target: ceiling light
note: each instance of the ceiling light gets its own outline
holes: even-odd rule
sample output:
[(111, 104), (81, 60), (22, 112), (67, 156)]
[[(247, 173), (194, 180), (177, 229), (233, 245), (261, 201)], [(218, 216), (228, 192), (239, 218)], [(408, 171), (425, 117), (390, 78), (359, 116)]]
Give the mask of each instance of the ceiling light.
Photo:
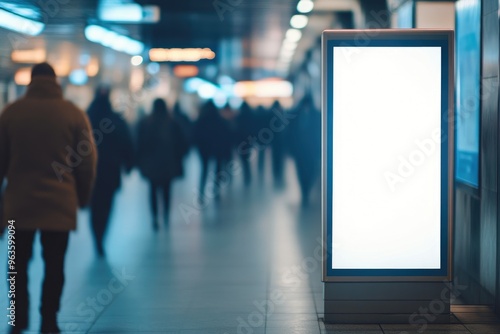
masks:
[(235, 84), (235, 91), (236, 95), (242, 98), (254, 96), (256, 97), (269, 98), (288, 97), (292, 96), (293, 92), (293, 86), (290, 82), (282, 80), (273, 79), (273, 80), (245, 81), (240, 81)]
[(142, 18), (142, 8), (139, 4), (133, 3), (129, 4), (105, 5), (99, 6), (98, 14), (100, 21), (130, 22), (140, 22)]
[(191, 65), (178, 65), (173, 68), (173, 72), (176, 77), (183, 78), (192, 77), (197, 76), (199, 71), (197, 66)]
[(88, 63), (86, 67), (86, 72), (89, 77), (93, 77), (97, 75), (99, 71), (99, 62), (97, 58), (91, 58)]
[(154, 48), (149, 51), (149, 56), (151, 61), (162, 62), (166, 61), (179, 62), (194, 62), (198, 61), (202, 59), (215, 59), (215, 53), (209, 48), (164, 48)]
[(29, 84), (31, 81), (31, 68), (27, 67), (25, 68), (21, 68), (18, 70), (16, 72), (14, 76), (14, 80), (17, 85), (24, 86), (29, 85)]
[(71, 84), (79, 86), (87, 84), (88, 78), (86, 71), (83, 69), (74, 69), (69, 75), (69, 80)]
[(288, 31), (286, 33), (286, 40), (288, 40), (290, 42), (297, 42), (301, 39), (302, 35), (301, 31), (296, 29), (288, 29)]
[(308, 21), (308, 17), (305, 15), (295, 15), (291, 17), (290, 24), (293, 28), (300, 29), (304, 28), (307, 25)]
[(185, 92), (192, 93), (197, 92), (198, 88), (205, 82), (205, 80), (195, 77), (196, 78), (191, 78), (186, 80), (184, 84), (184, 89), (187, 91)]
[(220, 109), (224, 107), (227, 104), (228, 100), (227, 95), (219, 91), (213, 96), (213, 101), (216, 107)]
[[(41, 14), (37, 4), (30, 5), (32, 4), (11, 3), (12, 1), (10, 2), (0, 1), (0, 8), (4, 9), (7, 11), (29, 19), (37, 20), (41, 20)], [(21, 1), (16, 1), (19, 2)]]
[(282, 59), (283, 58), (289, 58), (293, 57), (293, 56), (295, 52), (295, 50), (292, 50), (282, 49), (280, 53)]
[(285, 50), (295, 50), (297, 46), (297, 43), (295, 42), (289, 42), (285, 41), (282, 46), (282, 49)]
[(146, 68), (148, 73), (151, 75), (153, 75), (159, 72), (160, 68), (160, 65), (158, 63), (152, 62), (153, 63), (149, 63)]
[(11, 54), (11, 58), (13, 62), (20, 63), (27, 63), (34, 64), (44, 62), (46, 59), (46, 53), (45, 49), (33, 49), (29, 50), (13, 50)]
[(135, 66), (139, 66), (143, 61), (143, 57), (138, 55), (131, 57), (131, 61), (130, 59), (132, 65)]
[(314, 3), (310, 0), (301, 0), (297, 5), (297, 10), (301, 13), (308, 13), (312, 11), (314, 7)]
[(197, 91), (199, 96), (204, 99), (210, 99), (214, 97), (217, 92), (217, 88), (216, 86), (212, 84), (207, 82), (208, 83), (202, 83), (199, 87)]
[(142, 6), (136, 3), (129, 3), (123, 4), (110, 2), (108, 3), (101, 4), (98, 9), (98, 16), (101, 21), (128, 23), (157, 23), (160, 19), (160, 8), (157, 6)]
[(0, 27), (1, 27), (17, 32), (33, 36), (39, 35), (43, 31), (45, 24), (40, 22), (29, 19), (19, 15), (17, 15), (2, 9), (0, 9)]
[(144, 44), (141, 42), (107, 29), (100, 26), (94, 25), (90, 25), (85, 28), (85, 36), (89, 41), (94, 42), (113, 49), (116, 51), (124, 52), (130, 55), (137, 55), (142, 53), (144, 49)]

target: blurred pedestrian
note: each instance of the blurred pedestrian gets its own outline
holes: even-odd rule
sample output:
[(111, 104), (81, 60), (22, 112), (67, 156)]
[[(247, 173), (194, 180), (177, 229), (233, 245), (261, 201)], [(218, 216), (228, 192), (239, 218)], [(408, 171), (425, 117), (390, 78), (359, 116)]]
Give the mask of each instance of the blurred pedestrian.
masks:
[[(263, 106), (258, 106), (255, 113), (256, 117), (256, 128), (257, 134), (263, 129), (268, 128), (270, 123), (271, 118), (270, 115), (270, 111)], [(265, 144), (261, 142), (258, 146), (258, 158), (257, 167), (260, 178), (262, 180), (264, 179), (266, 155), (269, 147), (268, 143)]]
[(76, 229), (76, 220), (77, 208), (86, 205), (90, 198), (96, 167), (96, 150), (87, 116), (71, 102), (64, 100), (61, 87), (58, 83), (53, 69), (47, 62), (33, 66), (31, 77), (31, 81), (24, 96), (4, 109), (0, 116), (0, 185), (6, 177), (7, 183), (4, 201), (4, 212), (1, 223), (12, 222), (11, 228), (15, 228), (15, 267), (9, 267), (9, 272), (17, 272), (15, 279), (16, 290), (11, 302), (15, 302), (15, 327), (11, 327), (11, 333), (20, 333), (29, 326), (28, 265), (32, 254), (34, 235), (39, 231), (43, 257), (45, 264), (41, 306), (41, 333), (60, 333), (56, 317), (60, 307), (60, 301), (64, 283), (64, 262), (70, 231)]
[[(274, 135), (273, 140), (271, 143), (272, 172), (274, 181), (276, 187), (281, 188), (284, 184), (284, 173), (285, 151), (285, 140), (284, 131), (274, 131)], [(275, 115), (280, 115), (280, 118), (284, 117), (283, 115), (285, 111), (284, 110), (279, 102), (280, 101), (275, 101), (271, 108), (271, 113)]]
[(185, 140), (187, 146), (186, 148), (187, 152), (193, 143), (193, 128), (194, 126), (192, 121), (186, 114), (182, 109), (179, 102), (176, 102), (173, 109), (173, 118), (180, 128)]
[(98, 149), (99, 157), (97, 168), (97, 175), (90, 207), (92, 231), (94, 237), (97, 254), (101, 257), (105, 256), (104, 245), (104, 241), (109, 223), (113, 200), (118, 189), (120, 188), (122, 171), (129, 173), (133, 166), (134, 150), (130, 130), (126, 122), (120, 115), (113, 111), (110, 99), (110, 89), (104, 86), (97, 88), (94, 99), (90, 105), (87, 112), (94, 130), (94, 138)]
[(290, 153), (294, 159), (298, 178), (301, 189), (302, 197), (302, 205), (307, 206), (309, 202), (309, 198), (311, 190), (319, 175), (321, 166), (321, 116), (319, 111), (315, 107), (311, 95), (306, 95), (295, 108), (296, 118), (290, 123), (289, 136)]
[(153, 104), (153, 108), (152, 113), (140, 121), (138, 133), (138, 165), (142, 175), (150, 182), (150, 202), (153, 219), (153, 227), (156, 231), (159, 226), (159, 219), (158, 195), (160, 191), (162, 196), (165, 223), (168, 223), (170, 212), (171, 188), (172, 181), (176, 178), (183, 175), (183, 168), (182, 161), (188, 146), (180, 127), (168, 112), (167, 105), (163, 99), (156, 99)]
[(243, 102), (240, 108), (240, 110), (236, 118), (236, 131), (235, 135), (237, 152), (242, 164), (244, 183), (247, 187), (251, 182), (252, 177), (250, 159), (254, 149), (253, 145), (250, 144), (249, 139), (252, 135), (256, 135), (257, 124), (255, 115), (252, 109), (247, 102)]
[(199, 151), (202, 163), (202, 168), (200, 180), (200, 200), (206, 199), (205, 189), (210, 163), (212, 160), (216, 165), (216, 171), (214, 183), (214, 192), (213, 197), (218, 199), (220, 195), (220, 188), (223, 182), (230, 182), (230, 176), (224, 173), (226, 163), (231, 159), (233, 136), (229, 123), (220, 114), (214, 103), (210, 100), (203, 105), (201, 109), (199, 118), (195, 124), (195, 132), (194, 130), (195, 143)]

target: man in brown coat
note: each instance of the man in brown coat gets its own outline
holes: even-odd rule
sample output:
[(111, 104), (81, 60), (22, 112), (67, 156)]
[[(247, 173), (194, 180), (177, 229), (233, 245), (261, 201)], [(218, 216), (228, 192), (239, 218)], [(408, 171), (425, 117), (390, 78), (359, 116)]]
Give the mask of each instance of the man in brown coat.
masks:
[(56, 79), (55, 71), (48, 63), (41, 63), (32, 68), (32, 79), (25, 95), (17, 101), (7, 106), (0, 115), (0, 186), (5, 177), (8, 183), (4, 195), (2, 225), (8, 225), (8, 238), (15, 241), (15, 251), (8, 254), (15, 257), (14, 261), (9, 262), (9, 277), (15, 280), (15, 297), (11, 296), (9, 306), (15, 305), (15, 317), (9, 317), (9, 324), (13, 326), (11, 332), (18, 333), (28, 326), (29, 297), (27, 289), (28, 280), (27, 275), (28, 263), (32, 254), (32, 247), (35, 234), (39, 230), (45, 265), (45, 272), (40, 312), (42, 316), (42, 333), (59, 333), (56, 316), (59, 309), (64, 280), (64, 259), (68, 243), (69, 231), (76, 229), (76, 220), (77, 208), (86, 205), (89, 201), (95, 176), (96, 162), (96, 150), (91, 128), (86, 115), (73, 104), (63, 99), (62, 90)]

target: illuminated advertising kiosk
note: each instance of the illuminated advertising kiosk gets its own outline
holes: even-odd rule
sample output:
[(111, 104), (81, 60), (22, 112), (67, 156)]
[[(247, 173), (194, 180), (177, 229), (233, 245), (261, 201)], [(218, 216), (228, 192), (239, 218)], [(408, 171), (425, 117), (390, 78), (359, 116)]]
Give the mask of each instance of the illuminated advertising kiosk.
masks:
[(325, 310), (325, 322), (333, 323), (352, 322), (379, 323), (390, 322), (405, 323), (449, 322), (452, 249), (454, 126), (454, 43), (454, 32), (449, 30), (388, 29), (384, 30), (328, 30), (323, 32), (322, 41), (322, 158), (322, 193), (324, 253), (323, 260), (323, 271)]

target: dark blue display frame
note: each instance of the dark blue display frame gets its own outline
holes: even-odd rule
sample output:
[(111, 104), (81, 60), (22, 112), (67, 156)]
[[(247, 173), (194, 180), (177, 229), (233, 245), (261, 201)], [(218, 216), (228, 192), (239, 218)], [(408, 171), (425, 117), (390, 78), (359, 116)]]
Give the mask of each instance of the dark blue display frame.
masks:
[[(324, 281), (340, 280), (350, 278), (354, 280), (366, 280), (370, 278), (374, 280), (387, 280), (392, 281), (403, 280), (407, 281), (434, 280), (449, 278), (451, 269), (451, 237), (450, 206), (452, 202), (450, 192), (454, 171), (452, 158), (453, 154), (453, 128), (454, 112), (449, 110), (453, 105), (453, 101), (450, 97), (450, 84), (454, 85), (450, 77), (453, 73), (450, 62), (452, 41), (453, 33), (447, 32), (440, 34), (438, 30), (433, 33), (417, 33), (413, 30), (407, 36), (394, 34), (386, 36), (382, 33), (376, 38), (362, 39), (362, 46), (359, 39), (348, 39), (344, 34), (339, 34), (339, 38), (335, 38), (332, 31), (329, 35), (323, 34), (323, 56), (327, 58), (323, 62), (323, 94), (327, 94), (323, 98), (324, 107), (323, 114), (323, 131), (327, 132), (323, 134), (324, 174), (323, 193), (324, 217), (325, 221), (323, 226), (325, 235)], [(334, 111), (333, 104), (333, 68), (334, 60), (333, 51), (335, 46), (366, 47), (382, 47), (386, 46), (411, 47), (441, 47), (441, 124), (442, 138), (446, 138), (441, 144), (441, 250), (440, 269), (332, 269), (332, 228), (332, 199), (334, 186), (332, 181), (333, 163), (333, 115)]]

